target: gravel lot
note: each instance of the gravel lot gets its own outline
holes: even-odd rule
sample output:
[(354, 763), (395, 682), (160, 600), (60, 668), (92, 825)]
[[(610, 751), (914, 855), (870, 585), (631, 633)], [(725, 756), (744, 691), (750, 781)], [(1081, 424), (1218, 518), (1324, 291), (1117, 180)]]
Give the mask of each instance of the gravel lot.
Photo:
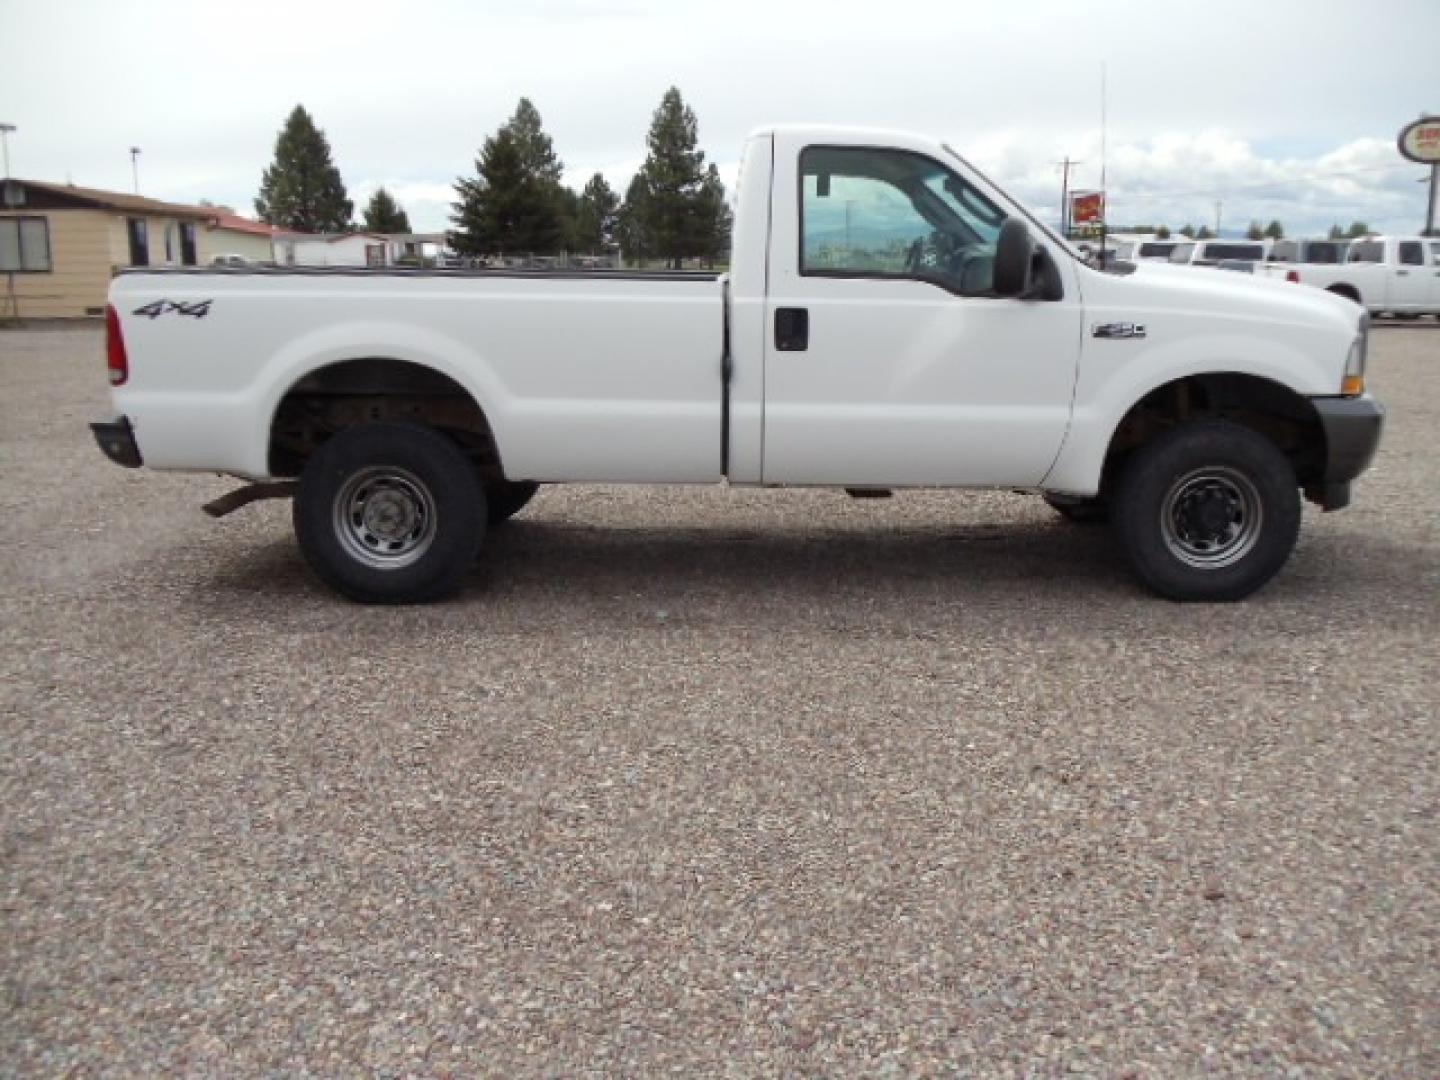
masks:
[(922, 493), (860, 503), (830, 492), (550, 488), (495, 541), (460, 600), (426, 609), (367, 609), (340, 601), (311, 581), (291, 538), (287, 504), (263, 503), (215, 523), (197, 509), (230, 482), (120, 470), (102, 459), (83, 424), (107, 404), (98, 332), (42, 330), (0, 333), (0, 803), (3, 807), (0, 1073), (541, 1074), (999, 1074), (1440, 1076), (1440, 739), (1440, 471), (1440, 325), (1377, 328), (1371, 384), (1392, 410), (1382, 453), (1344, 514), (1307, 513), (1299, 550), (1279, 580), (1240, 606), (1178, 606), (1144, 596), (1114, 559), (1104, 531), (1063, 524), (1033, 496)]

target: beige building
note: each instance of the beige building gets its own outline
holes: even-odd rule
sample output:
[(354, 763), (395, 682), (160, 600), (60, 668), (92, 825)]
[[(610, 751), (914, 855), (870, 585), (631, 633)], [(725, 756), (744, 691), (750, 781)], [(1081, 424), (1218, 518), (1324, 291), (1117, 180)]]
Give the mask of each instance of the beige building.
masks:
[(3, 199), (0, 203), (0, 318), (65, 318), (103, 315), (107, 288), (115, 270), (131, 266), (204, 266), (221, 257), (257, 262), (271, 262), (274, 229), (218, 208), (167, 203), (144, 197), (73, 186), (11, 179), (3, 181)]

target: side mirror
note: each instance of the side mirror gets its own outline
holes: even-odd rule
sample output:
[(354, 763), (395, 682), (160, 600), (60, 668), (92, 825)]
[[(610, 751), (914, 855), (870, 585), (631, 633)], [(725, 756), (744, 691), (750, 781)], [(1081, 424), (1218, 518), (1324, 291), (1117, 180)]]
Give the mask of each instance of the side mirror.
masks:
[(998, 296), (1018, 297), (1028, 293), (1034, 249), (1027, 226), (1021, 218), (1009, 217), (1002, 223), (997, 240), (994, 266), (993, 289)]

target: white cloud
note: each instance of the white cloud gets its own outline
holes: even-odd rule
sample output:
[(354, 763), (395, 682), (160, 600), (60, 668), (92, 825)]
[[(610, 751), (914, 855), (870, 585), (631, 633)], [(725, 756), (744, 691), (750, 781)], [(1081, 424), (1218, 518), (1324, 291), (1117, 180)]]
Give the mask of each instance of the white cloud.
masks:
[[(1185, 223), (1214, 225), (1218, 200), (1223, 230), (1243, 229), (1252, 221), (1281, 220), (1292, 235), (1318, 232), (1359, 219), (1386, 231), (1414, 232), (1424, 223), (1426, 188), (1414, 182), (1426, 176), (1425, 169), (1400, 160), (1391, 141), (1367, 136), (1309, 157), (1266, 155), (1249, 140), (1219, 130), (1190, 135), (1165, 131), (1145, 140), (1111, 141), (1105, 155), (1110, 218), (1115, 225), (1164, 223), (1176, 228)], [(1072, 174), (1072, 188), (1097, 189), (1101, 184), (1101, 138), (1094, 129), (1070, 140), (1037, 143), (1014, 132), (995, 133), (981, 141), (966, 155), (1015, 196), (1038, 209), (1050, 222), (1058, 221), (1061, 188), (1058, 162), (1066, 155), (1083, 163)]]
[(599, 169), (621, 191), (642, 155), (650, 114), (667, 86), (678, 84), (699, 116), (702, 144), (731, 178), (745, 132), (767, 122), (807, 121), (891, 126), (931, 132), (992, 167), (997, 179), (1039, 207), (1058, 206), (1059, 184), (1050, 162), (1068, 152), (1087, 161), (1081, 182), (1097, 182), (1100, 60), (1108, 57), (1111, 185), (1116, 210), (1198, 220), (1224, 198), (1227, 218), (1268, 215), (1295, 221), (1358, 217), (1415, 227), (1420, 190), (1399, 163), (1389, 139), (1420, 108), (1415, 73), (1433, 69), (1440, 14), (1437, 0), (1394, 0), (1368, 5), (1288, 0), (1209, 0), (1203, 9), (1151, 0), (1017, 0), (1003, 5), (924, 0), (877, 5), (869, 0), (730, 0), (526, 0), (305, 1), (69, 0), (65, 3), (5, 3), (0, 46), (0, 119), (20, 126), (9, 142), (17, 175), (129, 190), (128, 146), (140, 145), (141, 190), (157, 196), (250, 206), (284, 116), (300, 100), (327, 132), (343, 175), (361, 201), (373, 182), (415, 185), (411, 217), (426, 229), (444, 226), (454, 177), (472, 168), (476, 149), (526, 94), (538, 105), (574, 184)]

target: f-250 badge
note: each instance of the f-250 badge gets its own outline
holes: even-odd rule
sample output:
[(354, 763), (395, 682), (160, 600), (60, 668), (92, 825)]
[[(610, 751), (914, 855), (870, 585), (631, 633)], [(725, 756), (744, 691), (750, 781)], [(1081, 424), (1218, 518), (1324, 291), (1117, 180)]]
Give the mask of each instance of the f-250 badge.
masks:
[(153, 320), (167, 313), (174, 313), (200, 319), (207, 315), (213, 301), (209, 299), (197, 302), (177, 302), (163, 299), (152, 302), (134, 310), (132, 314), (143, 316)]

